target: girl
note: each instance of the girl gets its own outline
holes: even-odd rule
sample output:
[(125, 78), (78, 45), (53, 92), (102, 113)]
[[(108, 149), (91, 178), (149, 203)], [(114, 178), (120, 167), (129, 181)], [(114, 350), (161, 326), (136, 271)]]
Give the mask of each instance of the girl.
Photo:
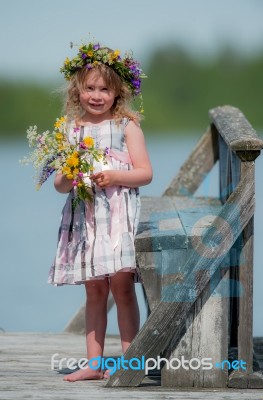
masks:
[[(102, 357), (107, 323), (107, 301), (110, 289), (115, 299), (122, 347), (124, 353), (139, 330), (139, 313), (134, 284), (138, 277), (135, 260), (134, 237), (138, 226), (140, 206), (138, 187), (150, 183), (152, 179), (152, 170), (138, 116), (130, 107), (130, 102), (133, 96), (140, 95), (140, 88), (142, 73), (137, 62), (130, 56), (120, 57), (119, 52), (103, 47), (97, 44), (90, 43), (81, 47), (77, 56), (71, 60), (67, 59), (61, 70), (69, 81), (66, 106), (68, 122), (68, 141), (80, 140), (91, 135), (97, 148), (108, 148), (107, 165), (94, 161), (94, 173), (89, 177), (93, 196), (92, 201), (81, 201), (76, 207), (72, 206), (75, 192), (72, 180), (61, 174), (56, 175), (54, 184), (57, 191), (61, 193), (69, 193), (62, 215), (59, 233), (57, 253), (49, 274), (49, 282), (55, 285), (72, 284), (84, 284), (87, 296), (86, 307), (86, 334), (87, 358)], [(85, 368), (65, 376), (64, 380), (71, 381), (104, 378), (103, 371)]]

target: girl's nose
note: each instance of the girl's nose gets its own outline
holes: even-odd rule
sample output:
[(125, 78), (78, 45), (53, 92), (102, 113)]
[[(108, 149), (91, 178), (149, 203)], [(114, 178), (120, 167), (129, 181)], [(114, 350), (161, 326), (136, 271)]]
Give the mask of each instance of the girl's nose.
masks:
[(92, 98), (96, 100), (100, 100), (101, 97), (100, 92), (99, 90), (94, 90), (92, 93)]

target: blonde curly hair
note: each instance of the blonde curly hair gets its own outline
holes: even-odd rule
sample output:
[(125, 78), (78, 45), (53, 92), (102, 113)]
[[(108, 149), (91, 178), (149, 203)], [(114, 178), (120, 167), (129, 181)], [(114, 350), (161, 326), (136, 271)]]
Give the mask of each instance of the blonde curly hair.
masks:
[(83, 67), (72, 76), (66, 89), (67, 94), (66, 97), (66, 101), (64, 105), (64, 110), (68, 117), (68, 120), (81, 120), (84, 113), (79, 100), (79, 95), (85, 88), (85, 84), (88, 77), (91, 72), (95, 72), (99, 76), (101, 76), (108, 87), (115, 92), (116, 97), (112, 108), (113, 118), (118, 121), (126, 117), (138, 123), (141, 119), (141, 115), (137, 112), (133, 110), (131, 105), (132, 99), (132, 93), (126, 84), (114, 70), (105, 64), (96, 64), (90, 69)]

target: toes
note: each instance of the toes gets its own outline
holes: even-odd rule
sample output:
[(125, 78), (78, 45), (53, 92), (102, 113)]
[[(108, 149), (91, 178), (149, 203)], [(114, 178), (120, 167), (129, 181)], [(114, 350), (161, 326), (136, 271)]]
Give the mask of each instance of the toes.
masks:
[(106, 370), (104, 373), (104, 377), (105, 379), (109, 379), (110, 378), (110, 374), (109, 370)]

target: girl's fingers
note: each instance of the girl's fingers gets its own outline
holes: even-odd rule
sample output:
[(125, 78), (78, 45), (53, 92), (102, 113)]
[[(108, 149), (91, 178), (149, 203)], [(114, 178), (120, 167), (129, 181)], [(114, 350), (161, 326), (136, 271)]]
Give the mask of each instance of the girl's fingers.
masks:
[(104, 177), (103, 173), (96, 173), (98, 174), (94, 174), (90, 176), (90, 180), (91, 178), (97, 185), (102, 186), (105, 184)]

